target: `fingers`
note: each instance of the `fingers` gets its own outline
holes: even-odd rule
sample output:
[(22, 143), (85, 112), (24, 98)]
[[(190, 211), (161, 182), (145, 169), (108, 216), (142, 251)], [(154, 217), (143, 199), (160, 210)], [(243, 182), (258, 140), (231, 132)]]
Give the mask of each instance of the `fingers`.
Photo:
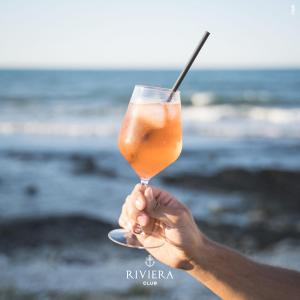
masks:
[(143, 228), (144, 232), (149, 232), (153, 231), (157, 221), (161, 221), (170, 228), (176, 226), (185, 219), (184, 216), (188, 214), (188, 209), (173, 196), (165, 191), (154, 187), (145, 187), (140, 184), (136, 185), (131, 194), (127, 197), (122, 209), (122, 212), (119, 221), (120, 226), (132, 231), (134, 231), (138, 224)]
[(174, 205), (174, 204), (177, 200), (170, 194), (159, 189), (152, 187), (148, 186), (150, 187), (147, 187), (144, 194), (147, 202), (147, 211), (150, 215), (154, 217), (159, 218), (162, 212), (170, 210), (170, 205)]
[(130, 196), (126, 198), (126, 202), (125, 203), (127, 215), (129, 219), (140, 224), (141, 226), (145, 226), (148, 220), (148, 218), (143, 211), (145, 207), (146, 203), (146, 201), (143, 195), (138, 191), (134, 191)]
[(146, 201), (144, 196), (141, 191), (140, 186), (141, 185), (137, 185), (129, 196), (127, 196), (124, 205), (123, 205), (121, 214), (119, 220), (119, 225), (122, 227), (132, 231), (136, 228), (138, 223), (141, 227), (145, 227), (149, 224), (150, 220), (149, 216), (144, 212), (143, 213), (143, 209), (145, 209), (146, 205)]
[(133, 190), (131, 194), (132, 197), (136, 199), (135, 200), (136, 208), (141, 211), (145, 209), (146, 205), (146, 201), (143, 193), (144, 191), (144, 189), (142, 185), (141, 184), (137, 184)]
[(144, 194), (147, 202), (146, 209), (147, 213), (153, 218), (158, 219), (168, 226), (171, 227), (178, 225), (182, 221), (184, 216), (190, 212), (187, 207), (180, 202), (172, 195), (164, 190), (149, 186), (146, 189)]

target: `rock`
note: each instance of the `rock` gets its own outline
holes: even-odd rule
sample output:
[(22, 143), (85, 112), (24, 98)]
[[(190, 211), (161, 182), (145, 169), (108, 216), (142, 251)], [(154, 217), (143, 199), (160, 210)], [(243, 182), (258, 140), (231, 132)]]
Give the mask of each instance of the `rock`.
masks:
[(295, 226), (291, 226), (279, 229), (275, 229), (269, 226), (263, 222), (246, 226), (240, 226), (228, 224), (220, 223), (215, 224), (200, 220), (195, 220), (200, 229), (211, 238), (216, 241), (242, 251), (245, 252), (253, 252), (258, 250), (262, 250), (268, 248), (281, 241), (290, 238), (288, 239), (300, 240), (300, 233)]
[(32, 197), (36, 195), (37, 195), (38, 191), (38, 188), (34, 185), (33, 184), (26, 186), (24, 189), (24, 191), (27, 196), (31, 196)]
[(91, 157), (87, 157), (85, 158), (80, 158), (82, 159), (78, 160), (77, 167), (75, 171), (76, 173), (85, 174), (93, 174), (97, 173), (97, 166), (95, 160)]
[(197, 173), (183, 173), (170, 175), (161, 177), (164, 183), (174, 185), (180, 185), (180, 187), (202, 190), (210, 190), (224, 192), (224, 191), (229, 192), (237, 191), (246, 193), (255, 194), (255, 198), (259, 201), (264, 200), (262, 202), (271, 201), (270, 205), (272, 204), (276, 210), (282, 209), (296, 210), (300, 210), (300, 171), (292, 171), (272, 169), (258, 170), (249, 170), (238, 168), (232, 168), (230, 169), (226, 169), (210, 175), (205, 175)]
[(269, 169), (253, 171), (239, 168), (233, 169), (226, 169), (211, 175), (205, 175), (197, 173), (182, 173), (169, 176), (163, 176), (163, 182), (170, 184), (176, 184), (180, 182), (182, 187), (201, 188), (204, 186), (212, 188), (218, 188), (224, 190), (258, 190), (269, 191), (291, 192), (295, 195), (299, 195), (300, 191), (300, 172), (295, 171), (275, 170)]
[(75, 215), (71, 215), (67, 216), (50, 216), (41, 218), (27, 219), (21, 219), (10, 221), (11, 222), (0, 223), (0, 252), (9, 253), (20, 248), (32, 248), (41, 247), (46, 245), (56, 247), (67, 245), (80, 244), (90, 242), (99, 242), (104, 239), (107, 239), (107, 233), (112, 229), (112, 225), (108, 223), (98, 219), (85, 216)]
[(98, 165), (95, 158), (91, 156), (75, 155), (74, 155), (70, 158), (74, 161), (75, 165), (74, 170), (74, 174), (79, 175), (92, 175), (110, 177), (114, 177), (117, 175), (116, 174), (113, 170), (102, 167)]

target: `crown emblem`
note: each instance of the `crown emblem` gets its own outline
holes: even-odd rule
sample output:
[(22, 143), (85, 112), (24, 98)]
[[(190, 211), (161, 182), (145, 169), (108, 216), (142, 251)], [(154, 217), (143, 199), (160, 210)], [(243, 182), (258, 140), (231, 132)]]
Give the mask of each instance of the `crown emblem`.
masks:
[(145, 264), (147, 267), (151, 267), (155, 264), (155, 260), (153, 259), (151, 255), (148, 255), (145, 260)]

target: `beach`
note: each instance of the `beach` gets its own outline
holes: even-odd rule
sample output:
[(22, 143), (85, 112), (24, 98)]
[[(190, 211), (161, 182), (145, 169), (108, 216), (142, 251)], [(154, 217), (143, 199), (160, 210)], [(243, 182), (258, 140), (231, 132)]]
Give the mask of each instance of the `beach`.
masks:
[[(162, 282), (156, 287), (143, 286), (140, 281), (125, 280), (126, 270), (143, 266), (146, 255), (145, 251), (124, 248), (114, 244), (107, 237), (108, 230), (118, 227), (117, 220), (124, 200), (138, 180), (137, 176), (120, 154), (117, 147), (118, 131), (134, 86), (140, 84), (169, 87), (177, 77), (179, 71), (155, 70), (108, 70), (104, 71), (72, 70), (0, 70), (0, 299), (100, 299), (139, 299), (204, 299), (217, 299), (212, 293), (179, 270), (172, 270), (175, 279)], [(259, 261), (300, 270), (300, 103), (300, 70), (221, 70), (191, 71), (181, 88), (183, 132), (183, 150), (179, 159), (152, 180), (151, 184), (167, 189), (189, 207), (201, 230), (213, 239), (241, 251)], [(156, 262), (164, 271), (169, 269)]]

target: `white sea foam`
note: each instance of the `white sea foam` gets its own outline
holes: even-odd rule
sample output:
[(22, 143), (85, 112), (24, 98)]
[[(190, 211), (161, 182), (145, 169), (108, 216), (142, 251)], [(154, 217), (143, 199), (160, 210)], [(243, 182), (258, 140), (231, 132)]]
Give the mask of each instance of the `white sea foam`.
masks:
[[(191, 106), (182, 108), (184, 133), (186, 137), (199, 133), (203, 136), (243, 137), (265, 137), (280, 138), (284, 137), (293, 138), (300, 138), (300, 108), (269, 107), (255, 106), (236, 106), (228, 104), (218, 105)], [(12, 134), (47, 136), (67, 136), (72, 137), (83, 136), (116, 137), (121, 123), (122, 114), (112, 114), (104, 117), (94, 118), (79, 118), (72, 120), (68, 120), (68, 118), (45, 118), (45, 120), (18, 120), (14, 121), (2, 118), (0, 121), (0, 135), (14, 135)]]
[(183, 110), (185, 115), (191, 120), (201, 122), (214, 122), (224, 120), (235, 120), (240, 119), (242, 122), (242, 119), (246, 120), (259, 121), (263, 121), (276, 124), (290, 124), (296, 122), (300, 122), (300, 108), (276, 108), (253, 106), (255, 107), (247, 106), (237, 108), (233, 105), (227, 105), (220, 105), (201, 107), (187, 107)]
[(23, 122), (0, 122), (0, 134), (7, 135), (15, 134), (34, 135), (44, 135), (67, 136), (105, 136), (109, 136), (116, 133), (117, 127), (114, 122), (83, 123), (81, 122), (36, 122), (27, 121)]
[(293, 138), (300, 138), (300, 108), (274, 108), (254, 106), (246, 106), (237, 108), (232, 105), (210, 105), (212, 106), (192, 107), (187, 107), (183, 109), (183, 123), (187, 132), (192, 132), (207, 136), (243, 137), (261, 137), (280, 138), (284, 137)]
[(215, 99), (215, 95), (211, 92), (196, 92), (198, 93), (194, 93), (191, 97), (191, 101), (194, 107), (195, 106), (203, 106), (207, 105), (212, 104)]
[(287, 109), (281, 108), (269, 108), (255, 107), (251, 109), (250, 109), (247, 115), (250, 119), (261, 121), (265, 121), (276, 124), (289, 124), (297, 122), (298, 122), (300, 126), (300, 108)]

